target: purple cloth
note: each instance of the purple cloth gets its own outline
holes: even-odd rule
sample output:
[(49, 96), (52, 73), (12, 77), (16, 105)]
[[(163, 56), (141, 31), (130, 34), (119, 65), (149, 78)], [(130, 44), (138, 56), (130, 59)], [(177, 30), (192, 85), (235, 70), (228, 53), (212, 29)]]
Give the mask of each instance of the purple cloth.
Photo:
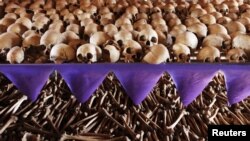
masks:
[(32, 65), (23, 64), (17, 65), (0, 65), (0, 71), (13, 82), (16, 87), (34, 101), (37, 97), (52, 71), (58, 70), (65, 80), (72, 92), (80, 102), (85, 102), (89, 98), (98, 87), (109, 72), (114, 72), (129, 96), (136, 105), (143, 101), (153, 88), (159, 79), (163, 72), (168, 72), (171, 76), (177, 86), (177, 90), (181, 97), (181, 99), (184, 105), (188, 105), (198, 96), (211, 80), (218, 71), (224, 72), (226, 80), (226, 84), (228, 93), (229, 104), (237, 103), (250, 95), (250, 64), (208, 64), (204, 63), (200, 64), (185, 64), (171, 63), (169, 64), (154, 65), (144, 64), (64, 64), (58, 65), (54, 64)]

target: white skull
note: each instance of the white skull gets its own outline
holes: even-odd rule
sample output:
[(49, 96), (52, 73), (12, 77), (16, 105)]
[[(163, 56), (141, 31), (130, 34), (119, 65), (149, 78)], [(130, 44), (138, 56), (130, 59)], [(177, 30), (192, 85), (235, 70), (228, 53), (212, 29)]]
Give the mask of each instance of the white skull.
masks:
[(211, 46), (205, 46), (207, 47), (203, 47), (199, 52), (197, 56), (197, 60), (204, 62), (220, 62), (220, 52), (218, 48)]
[(119, 44), (120, 47), (123, 46), (124, 43), (129, 40), (133, 40), (133, 36), (132, 33), (126, 30), (121, 30), (115, 34), (114, 37), (115, 41)]
[(66, 29), (66, 31), (72, 31), (77, 34), (79, 35), (80, 31), (80, 26), (77, 24), (69, 24)]
[(192, 49), (196, 49), (196, 48), (198, 44), (198, 39), (194, 33), (187, 31), (183, 33), (176, 36), (176, 40), (175, 43), (181, 43), (185, 45), (186, 45)]
[(98, 24), (94, 23), (89, 23), (91, 24), (86, 25), (84, 30), (84, 34), (90, 37), (91, 35), (99, 31), (100, 31), (100, 26)]
[(107, 24), (109, 25), (105, 25), (104, 28), (104, 32), (108, 34), (110, 37), (114, 37), (114, 36), (118, 31), (117, 27), (113, 24)]
[(71, 47), (71, 46), (61, 43), (59, 44), (55, 44), (57, 45), (53, 46), (50, 52), (50, 60), (57, 64), (61, 64), (61, 63), (70, 61), (74, 59), (75, 59), (75, 52), (74, 48)]
[(137, 62), (141, 60), (142, 54), (142, 49), (141, 45), (137, 42), (133, 40), (129, 40), (125, 42), (123, 46), (124, 49), (122, 53), (124, 57), (124, 61), (127, 62)]
[(107, 41), (111, 39), (111, 38), (107, 33), (103, 32), (99, 31), (101, 32), (97, 32), (92, 35), (91, 36), (89, 40), (90, 43), (98, 46), (103, 46)]
[(243, 62), (247, 61), (247, 56), (243, 49), (235, 48), (234, 49), (230, 49), (227, 53), (226, 58), (227, 58), (229, 62), (234, 62), (238, 63), (239, 62)]
[(208, 30), (206, 25), (202, 23), (196, 23), (192, 25), (187, 28), (187, 30), (192, 32), (196, 34), (198, 38), (201, 38), (207, 36), (207, 32)]
[(47, 30), (42, 36), (40, 40), (40, 45), (44, 45), (45, 47), (49, 48), (54, 45), (58, 43), (60, 41), (61, 37), (61, 33), (57, 31), (53, 30)]
[(7, 58), (6, 60), (12, 64), (14, 64), (18, 63), (18, 64), (22, 62), (24, 59), (24, 53), (23, 49), (17, 46), (16, 46), (12, 48), (11, 48), (9, 52), (7, 54)]
[(71, 31), (65, 31), (65, 32), (61, 34), (61, 38), (59, 39), (58, 43), (66, 43), (67, 44), (71, 41), (80, 39), (80, 38), (75, 32)]
[(113, 63), (117, 62), (120, 58), (120, 52), (119, 48), (114, 45), (106, 45), (104, 48), (102, 54), (103, 52), (102, 56), (105, 62), (109, 62)]
[(153, 45), (150, 49), (150, 51), (144, 56), (143, 61), (150, 64), (159, 64), (169, 61), (170, 57), (168, 49), (164, 45), (160, 44), (156, 44), (158, 45)]
[(176, 58), (177, 62), (189, 62), (190, 58), (190, 53), (191, 55), (190, 50), (190, 48), (183, 44), (179, 43), (175, 44), (173, 46), (173, 51)]
[(150, 28), (146, 28), (148, 29), (144, 29), (139, 32), (138, 37), (138, 42), (140, 43), (142, 47), (152, 47), (154, 45), (158, 44), (158, 37), (157, 33), (154, 29)]
[(85, 45), (81, 45), (77, 50), (76, 57), (77, 55), (77, 60), (78, 62), (93, 63), (98, 61), (98, 59), (100, 59), (102, 52), (100, 48), (100, 47), (97, 46), (93, 44), (83, 44)]

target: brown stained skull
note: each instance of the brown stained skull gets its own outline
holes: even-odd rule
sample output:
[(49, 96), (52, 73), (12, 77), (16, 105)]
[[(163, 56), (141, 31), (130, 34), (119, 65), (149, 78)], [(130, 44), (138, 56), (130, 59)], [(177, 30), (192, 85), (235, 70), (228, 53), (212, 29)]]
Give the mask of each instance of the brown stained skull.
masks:
[(248, 60), (247, 57), (247, 56), (243, 49), (237, 48), (233, 48), (235, 49), (230, 49), (227, 53), (226, 57), (229, 62), (237, 63), (242, 62), (244, 62)]
[(218, 48), (211, 46), (205, 46), (207, 47), (203, 47), (199, 52), (197, 56), (197, 60), (204, 62), (220, 62), (220, 52)]

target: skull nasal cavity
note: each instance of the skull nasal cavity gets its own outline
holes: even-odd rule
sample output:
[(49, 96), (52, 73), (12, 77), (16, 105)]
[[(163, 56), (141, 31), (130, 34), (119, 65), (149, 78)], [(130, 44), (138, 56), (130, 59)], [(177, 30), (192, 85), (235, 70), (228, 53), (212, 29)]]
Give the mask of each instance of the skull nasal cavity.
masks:
[(146, 44), (147, 45), (149, 46), (150, 45), (150, 41), (147, 41)]
[(93, 57), (94, 56), (90, 53), (87, 53), (87, 59), (92, 59)]

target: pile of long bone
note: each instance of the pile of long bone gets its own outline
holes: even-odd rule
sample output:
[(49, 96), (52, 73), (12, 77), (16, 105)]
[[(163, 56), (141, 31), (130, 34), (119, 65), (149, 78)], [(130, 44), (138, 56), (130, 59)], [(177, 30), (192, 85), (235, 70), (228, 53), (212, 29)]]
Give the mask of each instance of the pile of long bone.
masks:
[(37, 141), (70, 140), (95, 141), (100, 140), (121, 141), (125, 140), (152, 141), (162, 140), (171, 141), (173, 140), (178, 141), (203, 141), (207, 140), (207, 130), (209, 124), (235, 124), (239, 125), (250, 124), (250, 97), (239, 103), (229, 107), (227, 103), (227, 99), (223, 76), (219, 73), (197, 99), (187, 107), (183, 106), (177, 93), (174, 85), (169, 75), (163, 75), (152, 92), (140, 105), (136, 106), (133, 103), (124, 92), (120, 84), (113, 74), (109, 74), (101, 86), (96, 91), (94, 95), (84, 104), (79, 103), (70, 92), (62, 78), (55, 72), (50, 78), (45, 86), (36, 102), (32, 103), (13, 86), (13, 84), (1, 75), (0, 82), (1, 86), (0, 101), (0, 140), (16, 141), (22, 139), (22, 141)]
[(250, 56), (250, 36), (248, 35), (250, 26), (250, 6), (249, 1), (239, 0), (211, 0), (211, 2), (206, 0), (186, 2), (185, 0), (170, 0), (166, 1), (162, 0), (157, 0), (153, 1), (147, 0), (84, 0), (38, 0), (34, 1), (30, 0), (7, 0), (7, 2), (0, 2), (0, 35), (1, 63), (46, 63), (53, 62), (57, 63), (70, 62), (82, 62), (86, 63), (101, 62), (143, 62), (157, 64), (167, 62), (188, 62), (192, 61), (211, 62), (218, 62), (222, 60), (230, 62), (245, 62)]

